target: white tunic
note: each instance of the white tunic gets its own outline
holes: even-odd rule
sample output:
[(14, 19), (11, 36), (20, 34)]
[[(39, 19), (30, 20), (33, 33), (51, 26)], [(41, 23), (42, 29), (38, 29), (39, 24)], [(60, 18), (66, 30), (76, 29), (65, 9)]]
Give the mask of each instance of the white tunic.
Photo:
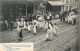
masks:
[(17, 27), (17, 31), (20, 32), (21, 30), (21, 28)]
[(18, 26), (20, 26), (21, 22), (18, 21), (17, 24), (18, 22)]
[(71, 21), (72, 21), (73, 16), (69, 16), (68, 20)]
[(76, 16), (74, 15), (71, 17), (76, 18)]
[(36, 33), (36, 25), (34, 25), (33, 32)]
[(46, 38), (50, 38), (50, 29), (48, 29), (46, 33)]
[(58, 29), (57, 25), (54, 25), (53, 29), (53, 33), (56, 34), (57, 34), (57, 27)]
[(48, 23), (46, 22), (44, 26), (45, 26), (45, 29), (49, 28), (48, 27)]
[(50, 16), (47, 16), (47, 19), (50, 19)]
[(27, 29), (26, 22), (24, 20), (24, 29)]

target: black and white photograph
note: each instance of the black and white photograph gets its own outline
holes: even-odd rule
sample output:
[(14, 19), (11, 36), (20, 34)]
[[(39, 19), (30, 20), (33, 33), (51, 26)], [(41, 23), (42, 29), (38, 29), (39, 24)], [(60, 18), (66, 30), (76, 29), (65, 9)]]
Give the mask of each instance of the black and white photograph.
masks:
[(80, 0), (2, 0), (0, 4), (0, 43), (28, 43), (32, 42), (34, 45), (34, 50), (32, 51), (79, 51), (79, 40), (80, 28), (79, 21), (80, 23), (79, 19), (80, 15), (79, 16), (80, 12), (79, 10), (80, 4), (79, 6)]

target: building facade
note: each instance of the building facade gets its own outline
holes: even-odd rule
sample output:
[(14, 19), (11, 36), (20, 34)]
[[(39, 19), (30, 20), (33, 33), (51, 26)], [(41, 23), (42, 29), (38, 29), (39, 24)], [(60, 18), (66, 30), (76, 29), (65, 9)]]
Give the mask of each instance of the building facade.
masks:
[(64, 9), (62, 9), (63, 11), (68, 10), (66, 11), (73, 9), (78, 8), (78, 0), (62, 0), (66, 5), (65, 4), (62, 8)]
[(79, 1), (75, 0), (22, 0), (24, 1), (20, 0), (19, 1), (15, 0), (13, 1), (4, 1), (2, 4), (2, 8), (1, 6), (2, 12), (2, 14), (5, 19), (10, 18), (11, 16), (11, 18), (15, 17), (15, 19), (21, 17), (26, 17), (30, 15), (28, 14), (38, 14), (36, 13), (44, 14), (48, 11), (52, 11), (53, 12), (60, 11), (58, 12), (63, 11), (67, 10), (67, 11), (72, 9), (77, 8), (77, 4), (78, 6), (77, 2)]

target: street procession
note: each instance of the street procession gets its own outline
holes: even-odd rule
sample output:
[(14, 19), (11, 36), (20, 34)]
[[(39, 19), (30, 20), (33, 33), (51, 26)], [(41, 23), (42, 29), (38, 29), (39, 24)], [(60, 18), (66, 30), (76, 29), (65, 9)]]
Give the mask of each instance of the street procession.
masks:
[[(75, 39), (78, 37), (77, 36), (76, 32), (76, 28), (78, 21), (77, 23), (78, 15), (78, 7), (77, 2), (79, 1), (72, 0), (74, 1), (70, 0), (63, 0), (65, 1), (59, 0), (60, 1), (56, 0), (58, 1), (54, 0), (40, 0), (42, 1), (38, 0), (26, 0), (26, 2), (24, 1), (7, 1), (2, 3), (2, 13), (1, 13), (2, 15), (0, 25), (1, 23), (1, 27), (0, 31), (2, 35), (2, 40), (0, 40), (4, 43), (5, 41), (5, 43), (18, 42), (16, 43), (25, 42), (32, 42), (36, 45), (35, 46), (36, 50), (34, 51), (37, 51), (37, 49), (39, 50), (43, 45), (42, 46), (40, 45), (40, 47), (36, 47), (38, 44), (43, 44), (47, 46), (46, 44), (51, 42), (55, 42), (60, 41), (60, 43), (63, 43), (61, 42), (65, 40), (59, 41), (61, 40), (61, 38), (63, 39), (63, 37), (66, 37), (65, 41), (67, 42), (68, 41), (73, 42), (69, 40)], [(67, 47), (68, 50), (69, 48), (69, 51), (72, 46), (71, 47), (69, 46), (70, 42)], [(75, 40), (74, 40), (74, 42), (78, 42)], [(74, 37), (73, 35), (75, 35), (75, 38)], [(62, 42), (64, 43), (66, 42)], [(66, 46), (65, 44), (64, 46)], [(60, 40), (57, 40), (58, 39)]]
[[(63, 11), (56, 14), (53, 14), (51, 11), (49, 11), (46, 13), (44, 15), (43, 13), (28, 14), (27, 18), (18, 18), (16, 19), (16, 24), (17, 26), (16, 26), (16, 29), (18, 31), (18, 35), (21, 41), (23, 37), (24, 39), (22, 31), (26, 30), (26, 31), (28, 31), (29, 34), (32, 30), (33, 34), (31, 34), (36, 36), (38, 28), (40, 31), (41, 29), (45, 29), (46, 32), (46, 36), (45, 37), (47, 41), (49, 39), (50, 40), (49, 36), (51, 33), (52, 35), (54, 34), (54, 35), (59, 35), (57, 34), (57, 31), (59, 28), (58, 27), (59, 25), (57, 25), (57, 23), (54, 23), (54, 22), (53, 23), (51, 21), (56, 19), (60, 19), (60, 21), (66, 22), (65, 23), (69, 23), (73, 25), (73, 24), (76, 24), (76, 15), (78, 13), (76, 9), (70, 10), (69, 11)], [(9, 18), (3, 22), (6, 24), (8, 29), (10, 29), (12, 31), (14, 27), (14, 22), (13, 19)], [(20, 16), (23, 17), (23, 16)], [(12, 10), (12, 9), (11, 9)], [(54, 23), (54, 24), (53, 23)]]

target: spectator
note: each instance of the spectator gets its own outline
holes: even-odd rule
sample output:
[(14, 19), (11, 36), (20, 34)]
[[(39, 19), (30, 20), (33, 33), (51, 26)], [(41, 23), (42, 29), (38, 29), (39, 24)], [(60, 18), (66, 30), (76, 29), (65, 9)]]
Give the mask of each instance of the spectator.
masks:
[(13, 29), (14, 24), (13, 21), (10, 22), (10, 26), (11, 32)]
[(29, 22), (28, 27), (28, 34), (31, 30), (31, 24)]
[(18, 31), (18, 35), (19, 39), (17, 40), (22, 41), (23, 36), (22, 34), (22, 30), (19, 25)]

